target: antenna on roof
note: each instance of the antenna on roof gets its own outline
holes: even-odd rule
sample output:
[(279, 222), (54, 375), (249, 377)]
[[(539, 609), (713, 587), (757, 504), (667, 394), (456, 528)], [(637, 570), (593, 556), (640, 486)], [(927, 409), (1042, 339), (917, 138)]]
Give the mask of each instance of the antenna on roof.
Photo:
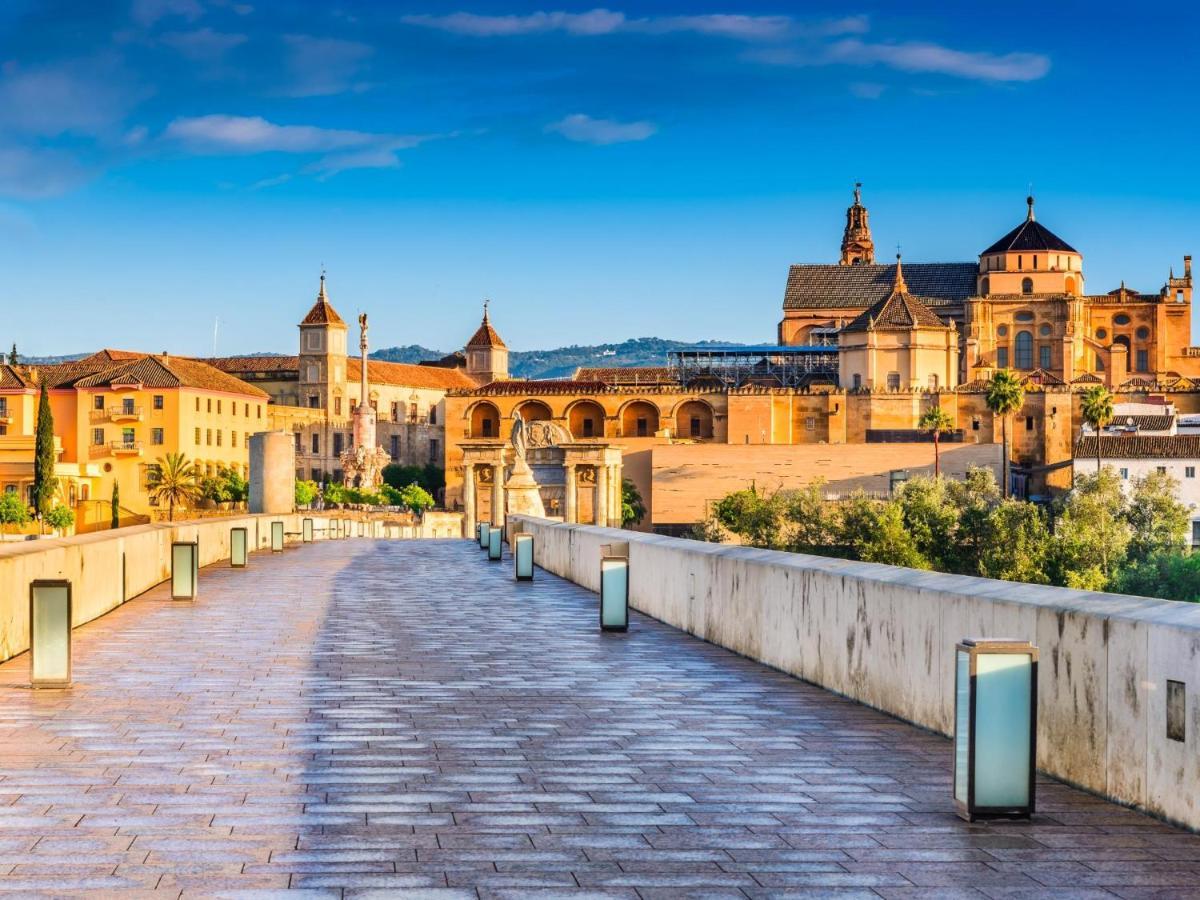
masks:
[(213, 342), (212, 355), (215, 359), (217, 355), (218, 335), (219, 329), (219, 317), (214, 317)]

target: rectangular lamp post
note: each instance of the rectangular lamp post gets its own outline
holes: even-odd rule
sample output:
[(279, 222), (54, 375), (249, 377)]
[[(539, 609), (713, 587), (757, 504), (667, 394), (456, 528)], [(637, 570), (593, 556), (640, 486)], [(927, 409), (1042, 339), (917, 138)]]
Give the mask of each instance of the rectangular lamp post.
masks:
[(247, 566), (248, 550), (248, 533), (246, 527), (233, 527), (230, 534), (230, 557), (231, 567), (239, 568)]
[(500, 561), (502, 557), (502, 540), (503, 534), (502, 529), (494, 527), (489, 527), (487, 547), (488, 557), (489, 561)]
[(171, 595), (173, 600), (196, 600), (198, 584), (198, 542), (173, 542), (171, 553)]
[(313, 542), (314, 536), (314, 526), (312, 518), (304, 518), (302, 521), (302, 543), (308, 543)]
[(532, 581), (534, 573), (534, 542), (533, 535), (529, 533), (517, 533), (513, 535), (512, 548), (514, 563), (514, 576), (516, 581)]
[(30, 586), (30, 660), (31, 686), (36, 689), (69, 687), (72, 682), (72, 594), (70, 581), (61, 580), (34, 580)]
[(959, 816), (969, 821), (986, 818), (1030, 818), (1035, 809), (1037, 687), (1038, 649), (1029, 642), (1009, 640), (965, 639), (956, 648), (954, 797)]
[(629, 560), (625, 557), (606, 556), (601, 558), (600, 624), (603, 631), (628, 631)]
[(490, 531), (490, 523), (485, 521), (478, 524), (478, 536), (480, 548), (481, 550), (485, 550), (488, 548), (488, 544)]
[(284, 524), (282, 521), (273, 521), (271, 524), (271, 542), (270, 546), (272, 552), (283, 552), (285, 539)]

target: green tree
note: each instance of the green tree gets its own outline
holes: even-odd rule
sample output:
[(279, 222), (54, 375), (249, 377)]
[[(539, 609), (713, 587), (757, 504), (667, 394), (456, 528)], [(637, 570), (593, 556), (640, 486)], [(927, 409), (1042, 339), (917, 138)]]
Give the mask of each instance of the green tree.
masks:
[(42, 517), (51, 508), (57, 488), (57, 481), (54, 472), (56, 462), (54, 428), (53, 418), (44, 381), (40, 393), (36, 430), (33, 487), (35, 513)]
[(75, 514), (69, 507), (62, 504), (54, 504), (46, 514), (45, 518), (46, 522), (52, 529), (64, 531), (74, 525), (75, 519)]
[(296, 507), (308, 507), (316, 499), (318, 491), (318, 486), (315, 481), (307, 480), (300, 480), (295, 483), (294, 498)]
[(149, 495), (157, 504), (167, 504), (169, 513), (169, 521), (173, 521), (174, 510), (177, 505), (185, 507), (195, 502), (200, 490), (197, 471), (193, 463), (189, 462), (184, 453), (168, 453), (149, 469), (147, 480)]
[(1200, 553), (1195, 552), (1185, 555), (1181, 553), (1160, 551), (1153, 553), (1149, 558), (1120, 570), (1109, 589), (1122, 593), (1181, 601), (1200, 602)]
[(856, 558), (866, 561), (920, 569), (930, 569), (929, 563), (919, 552), (913, 539), (905, 527), (901, 510), (897, 503), (872, 500), (860, 492), (853, 496), (843, 505), (841, 519), (841, 543), (852, 551)]
[(392, 463), (385, 466), (381, 473), (384, 482), (396, 489), (400, 490), (412, 483), (416, 483), (432, 495), (436, 497), (439, 491), (445, 487), (445, 473), (443, 469), (433, 464), (421, 466)]
[(760, 494), (753, 485), (747, 489), (731, 493), (713, 505), (712, 514), (717, 523), (729, 532), (739, 537), (744, 544), (758, 547), (778, 549), (781, 545), (782, 525), (782, 505), (779, 496)]
[(1186, 546), (1191, 518), (1188, 507), (1178, 500), (1179, 482), (1167, 472), (1153, 472), (1135, 481), (1126, 516), (1133, 533), (1128, 548), (1129, 559), (1135, 563), (1143, 562), (1156, 553), (1182, 553)]
[(0, 531), (10, 525), (21, 526), (27, 524), (30, 520), (29, 509), (15, 491), (6, 491), (0, 494)]
[(958, 510), (959, 518), (956, 539), (942, 554), (948, 571), (964, 574), (976, 575), (981, 573), (981, 560), (990, 540), (989, 517), (993, 508), (1000, 502), (1000, 491), (992, 468), (971, 467), (963, 480), (946, 481), (946, 490), (951, 504)]
[(14, 366), (18, 364), (19, 359), (16, 342), (14, 342), (8, 357), (8, 364)]
[(1093, 385), (1084, 392), (1081, 401), (1081, 412), (1083, 420), (1092, 427), (1096, 435), (1096, 450), (1097, 474), (1101, 469), (1101, 444), (1102, 428), (1112, 422), (1114, 415), (1114, 397), (1103, 385)]
[(1008, 498), (990, 509), (986, 519), (987, 537), (980, 557), (978, 573), (987, 577), (1019, 582), (1048, 584), (1047, 559), (1051, 542), (1049, 529), (1044, 515), (1033, 503)]
[(901, 486), (893, 502), (899, 507), (902, 520), (917, 550), (933, 569), (948, 571), (951, 561), (948, 557), (957, 540), (960, 513), (944, 480), (939, 478), (913, 477)]
[(1090, 590), (1104, 590), (1125, 561), (1132, 534), (1128, 521), (1119, 479), (1111, 469), (1106, 469), (1094, 476), (1081, 475), (1060, 505), (1060, 509), (1055, 525), (1051, 552), (1053, 581), (1064, 586)]
[(244, 502), (248, 499), (249, 486), (248, 482), (237, 469), (232, 468), (224, 469), (224, 475), (226, 483), (226, 489), (230, 500), (236, 503)]
[(784, 539), (786, 549), (798, 552), (820, 555), (835, 555), (839, 547), (840, 522), (837, 506), (825, 499), (825, 482), (818, 480), (801, 489), (786, 492), (782, 494), (783, 515), (788, 527)]
[(120, 527), (119, 485), (117, 479), (114, 477), (111, 496), (111, 528), (116, 529)]
[(723, 543), (725, 539), (725, 533), (722, 527), (712, 516), (690, 527), (683, 536), (689, 539), (711, 543)]
[(921, 416), (918, 427), (931, 434), (934, 446), (935, 456), (935, 478), (940, 476), (940, 435), (953, 429), (953, 421), (949, 414), (944, 411), (940, 405), (933, 405)]
[(405, 506), (414, 513), (419, 515), (435, 506), (435, 500), (431, 494), (418, 484), (414, 483), (404, 488), (399, 492), (400, 505)]
[(621, 488), (621, 528), (629, 528), (641, 522), (647, 512), (641, 494), (633, 481), (627, 478), (623, 478)]
[(1012, 414), (1021, 407), (1024, 401), (1024, 388), (1019, 378), (1009, 369), (1002, 369), (995, 372), (988, 385), (985, 398), (986, 404), (993, 415), (1001, 418), (1003, 451), (1002, 470), (1002, 496), (1007, 498), (1010, 492), (1011, 476), (1010, 478), (1011, 456), (1009, 444), (1009, 420)]

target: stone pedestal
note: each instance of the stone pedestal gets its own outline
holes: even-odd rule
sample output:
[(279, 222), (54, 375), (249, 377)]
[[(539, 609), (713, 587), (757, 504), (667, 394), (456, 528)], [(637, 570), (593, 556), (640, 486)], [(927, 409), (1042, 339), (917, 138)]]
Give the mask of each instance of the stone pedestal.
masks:
[(544, 518), (546, 513), (538, 486), (527, 463), (518, 456), (505, 487), (507, 495), (507, 515), (526, 515)]
[(255, 433), (249, 437), (249, 512), (259, 514), (284, 514), (293, 512), (295, 500), (295, 445), (292, 433), (281, 431)]

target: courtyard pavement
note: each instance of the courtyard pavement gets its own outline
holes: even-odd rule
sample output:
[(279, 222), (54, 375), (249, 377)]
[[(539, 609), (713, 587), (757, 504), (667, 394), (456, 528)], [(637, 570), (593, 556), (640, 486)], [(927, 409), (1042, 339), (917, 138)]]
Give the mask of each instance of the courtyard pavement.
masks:
[(490, 564), (471, 541), (349, 541), (299, 546), (281, 555), (255, 554), (246, 570), (204, 569), (197, 603), (172, 602), (162, 585), (75, 633), (75, 688), (66, 692), (30, 692), (26, 655), (0, 665), (0, 890), (33, 895), (270, 896), (289, 887), (300, 897), (380, 896), (406, 898), (693, 897), (1084, 898), (1200, 897), (1200, 838), (1049, 780), (1039, 785), (1039, 812), (1032, 824), (967, 825), (952, 814), (950, 742), (633, 613), (628, 634), (599, 633), (596, 596), (539, 570), (534, 583), (514, 584), (510, 560)]

